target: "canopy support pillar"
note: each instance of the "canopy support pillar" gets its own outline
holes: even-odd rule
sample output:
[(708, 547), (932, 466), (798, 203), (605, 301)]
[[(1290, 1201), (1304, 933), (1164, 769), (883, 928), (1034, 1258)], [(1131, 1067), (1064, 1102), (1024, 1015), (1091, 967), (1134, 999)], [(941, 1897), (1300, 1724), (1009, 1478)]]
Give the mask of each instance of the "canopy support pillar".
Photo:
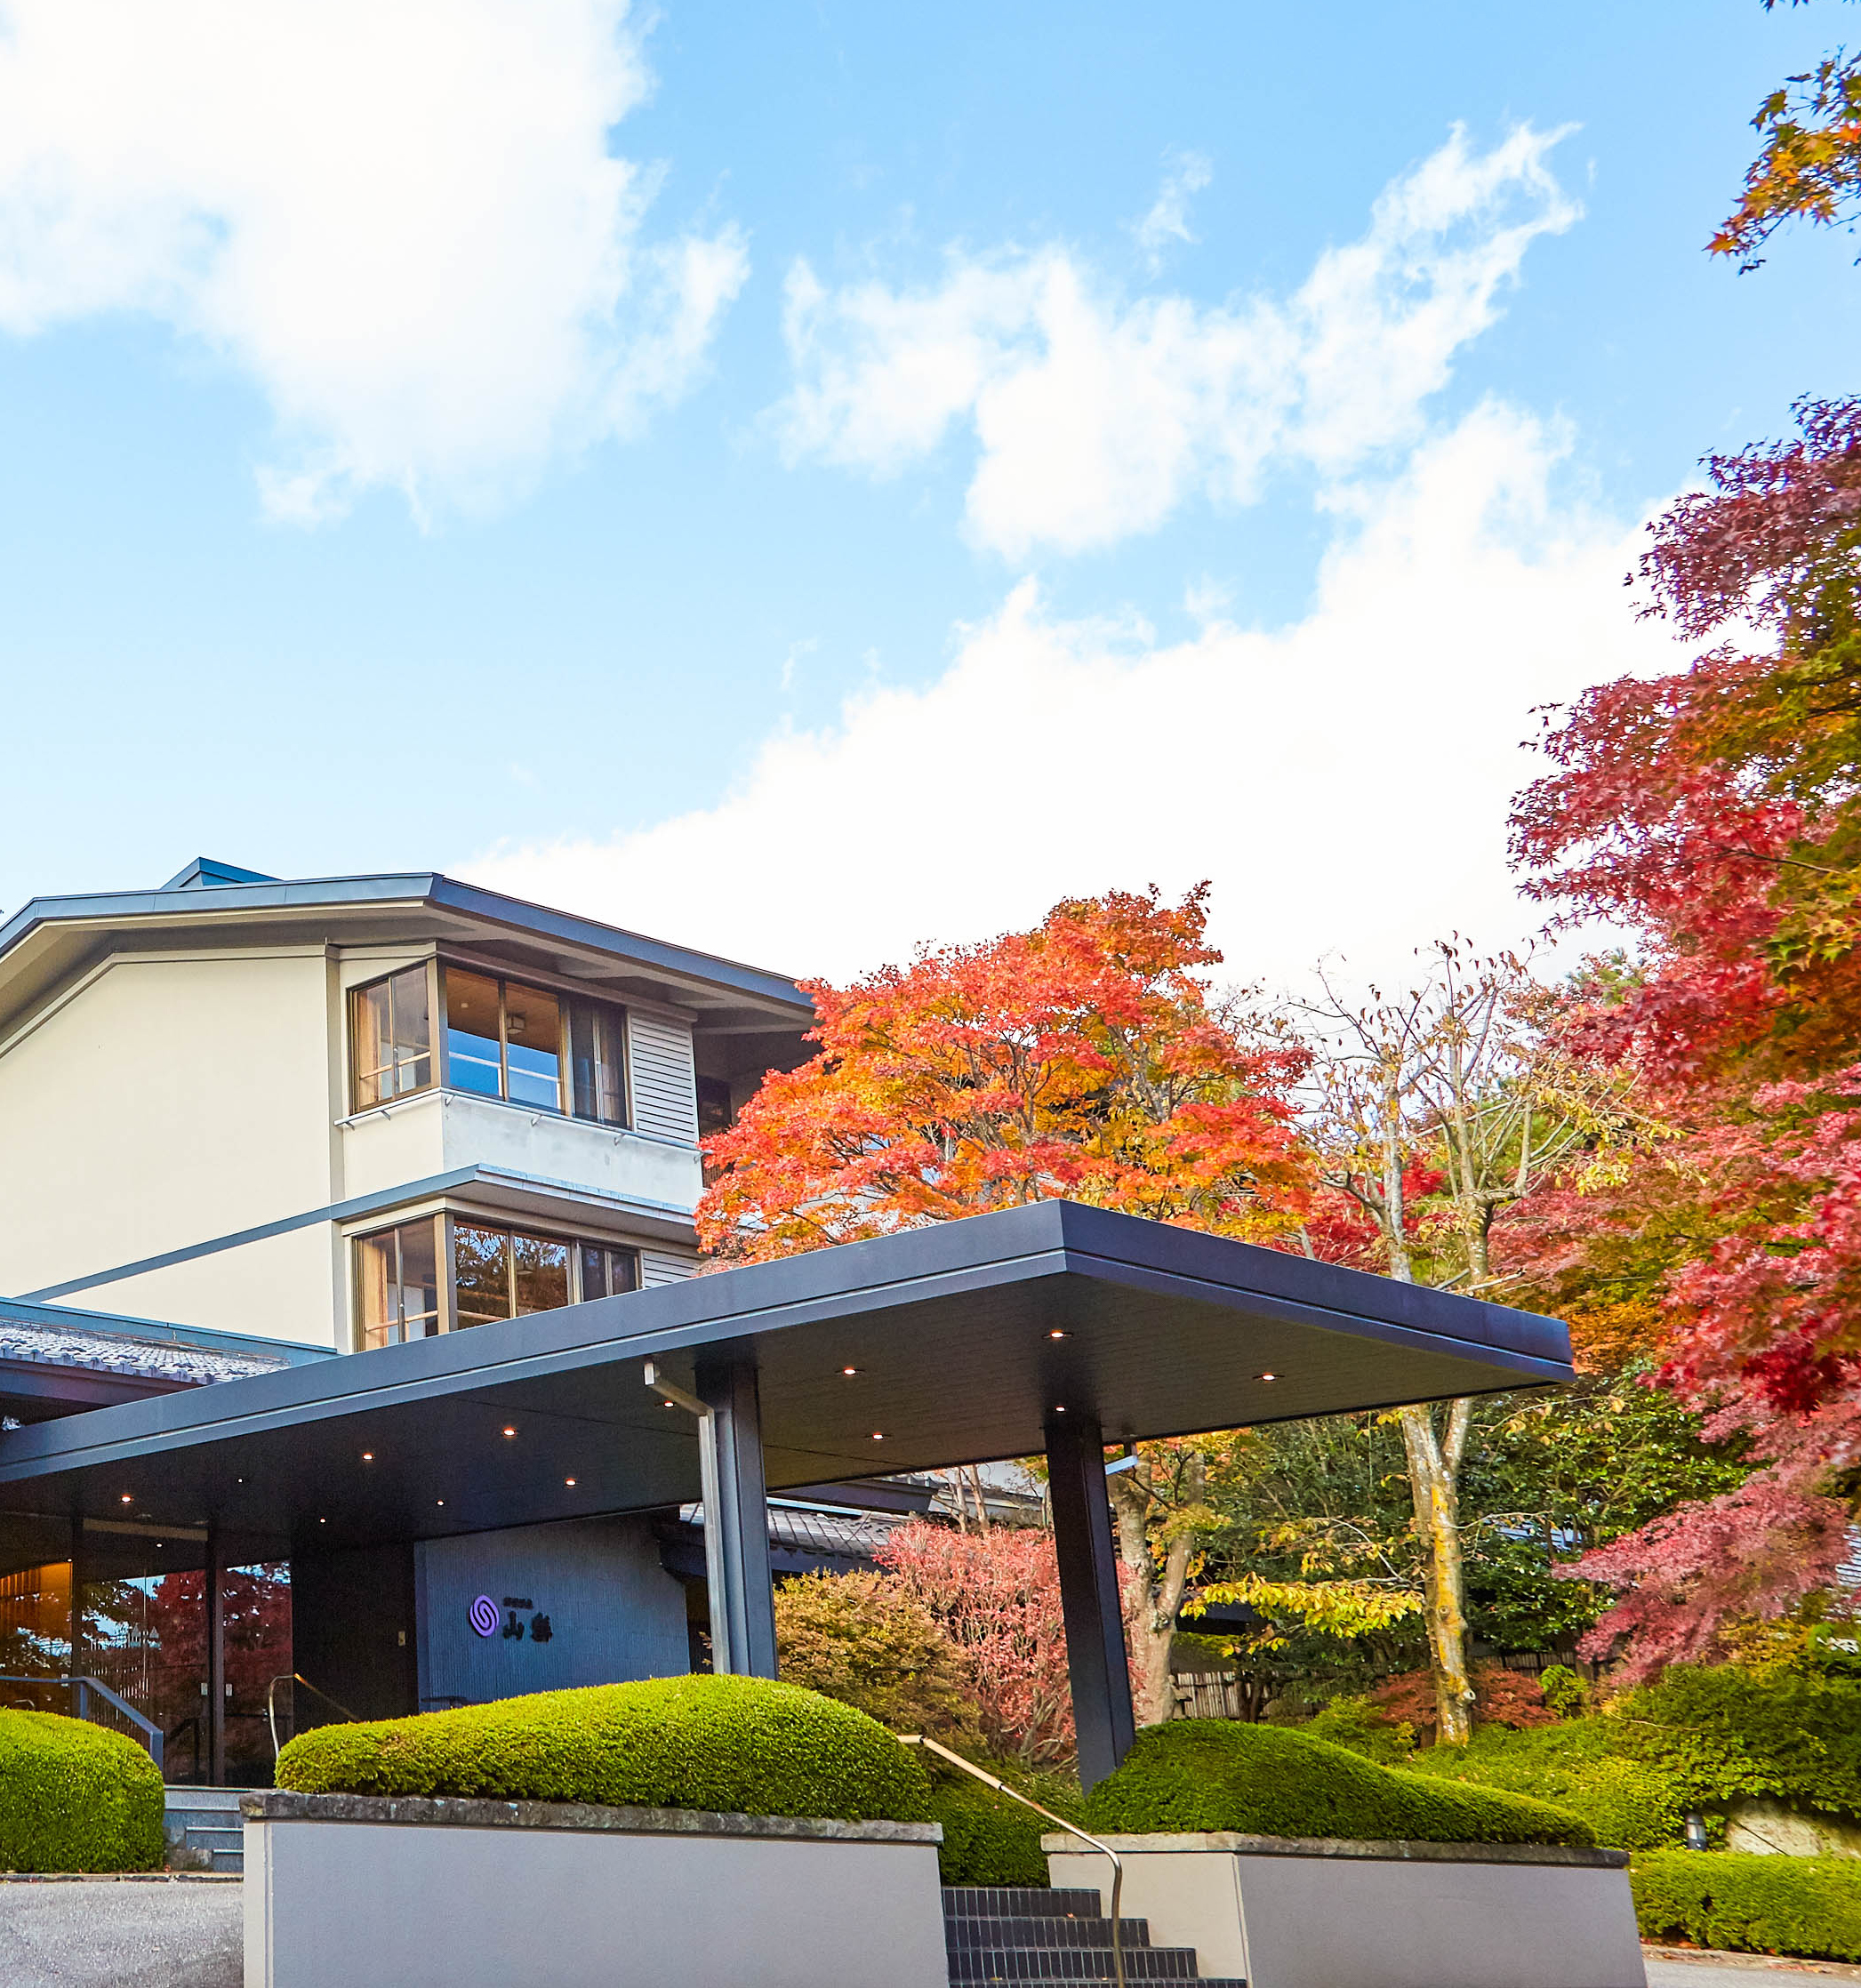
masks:
[(1056, 1552), (1081, 1784), (1087, 1791), (1118, 1768), (1135, 1740), (1135, 1724), (1109, 1499), (1105, 1483), (1102, 1428), (1097, 1416), (1076, 1411), (1050, 1417), (1045, 1430)]
[(205, 1591), (206, 1665), (208, 1784), (218, 1788), (227, 1784), (224, 1545), (218, 1527), (209, 1526), (205, 1545)]
[(714, 1649), (726, 1652), (727, 1668), (737, 1674), (775, 1679), (777, 1662), (766, 1497), (756, 1367), (747, 1359), (701, 1361), (696, 1369), (697, 1394), (710, 1413), (700, 1422), (700, 1440), (712, 1445), (712, 1469), (706, 1472), (704, 1517)]

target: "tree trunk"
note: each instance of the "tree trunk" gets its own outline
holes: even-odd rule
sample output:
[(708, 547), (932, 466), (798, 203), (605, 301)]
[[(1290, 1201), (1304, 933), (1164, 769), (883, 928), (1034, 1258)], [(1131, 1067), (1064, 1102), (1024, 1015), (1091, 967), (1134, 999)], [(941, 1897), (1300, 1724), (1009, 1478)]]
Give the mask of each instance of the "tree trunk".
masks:
[(1450, 1406), (1445, 1439), (1438, 1438), (1432, 1407), (1422, 1405), (1400, 1411), (1414, 1510), (1414, 1528), (1423, 1555), (1424, 1607), (1438, 1713), (1437, 1743), (1464, 1746), (1472, 1736), (1474, 1693), (1467, 1665), (1464, 1571), (1457, 1505), (1457, 1479), (1472, 1403), (1464, 1397)]
[[(1140, 1727), (1167, 1723), (1175, 1710), (1169, 1658), (1177, 1619), (1196, 1542), (1192, 1533), (1184, 1531), (1169, 1539), (1159, 1579), (1151, 1548), (1147, 1529), (1154, 1495), (1133, 1472), (1123, 1472), (1109, 1480), (1118, 1527), (1119, 1559), (1136, 1575), (1136, 1619), (1134, 1636), (1136, 1672), (1132, 1680), (1135, 1720)], [(1199, 1455), (1188, 1460), (1184, 1488), (1187, 1503), (1199, 1503), (1203, 1495), (1205, 1468)]]

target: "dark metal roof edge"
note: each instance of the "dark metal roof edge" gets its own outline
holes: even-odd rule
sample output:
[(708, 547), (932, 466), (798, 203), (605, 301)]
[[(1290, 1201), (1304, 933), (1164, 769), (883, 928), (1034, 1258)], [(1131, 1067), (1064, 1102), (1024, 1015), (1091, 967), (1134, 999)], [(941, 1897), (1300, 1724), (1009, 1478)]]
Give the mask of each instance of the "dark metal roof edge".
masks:
[[(138, 1403), (10, 1433), (0, 1443), (0, 1483), (45, 1474), (183, 1434), (257, 1434), (282, 1422), (323, 1420), (614, 1360), (698, 1351), (843, 1314), (878, 1300), (885, 1310), (912, 1298), (1071, 1273), (1255, 1299), (1311, 1325), (1476, 1357), (1519, 1375), (1522, 1384), (1569, 1378), (1568, 1337), (1557, 1322), (1239, 1243), (1075, 1204), (1046, 1202), (760, 1264), (345, 1358), (335, 1367), (249, 1376), (184, 1396)], [(1308, 1279), (1329, 1271), (1354, 1298), (1406, 1293), (1405, 1312), (1431, 1298), (1466, 1325), (1498, 1313), (1544, 1328), (1554, 1348), (1542, 1351), (1374, 1311), (1236, 1279), (1233, 1266), (1271, 1258)], [(1192, 1244), (1188, 1263), (1159, 1264), (1155, 1256), (1166, 1242), (1177, 1252)], [(860, 1276), (877, 1253), (886, 1274)], [(1209, 1276), (1226, 1255), (1231, 1274)], [(720, 1293), (740, 1301), (718, 1307)]]
[(425, 871), (221, 886), (201, 890), (158, 890), (35, 897), (0, 926), (0, 959), (43, 925), (83, 920), (124, 921), (179, 913), (195, 915), (209, 910), (285, 910), (403, 902), (426, 902), (556, 941), (590, 947), (614, 957), (792, 1008), (813, 1021), (813, 1005), (791, 978), (449, 878), (437, 872)]
[(334, 1357), (334, 1350), (298, 1342), (79, 1309), (59, 1303), (0, 1298), (0, 1319), (116, 1338), (131, 1342), (148, 1342), (211, 1353), (221, 1352), (256, 1358), (275, 1358), (292, 1366), (318, 1365)]

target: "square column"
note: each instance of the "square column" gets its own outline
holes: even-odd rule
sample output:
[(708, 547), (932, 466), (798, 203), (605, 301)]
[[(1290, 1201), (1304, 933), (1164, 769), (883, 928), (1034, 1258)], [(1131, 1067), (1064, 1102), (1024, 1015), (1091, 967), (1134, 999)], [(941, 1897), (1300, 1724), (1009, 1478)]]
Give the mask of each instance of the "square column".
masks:
[(1134, 1717), (1109, 1499), (1105, 1483), (1102, 1428), (1096, 1416), (1077, 1411), (1050, 1418), (1045, 1431), (1056, 1553), (1082, 1787), (1088, 1790), (1117, 1768), (1135, 1740)]
[(705, 1512), (709, 1566), (715, 1570), (710, 1596), (714, 1650), (722, 1650), (729, 1671), (774, 1679), (777, 1662), (766, 1501), (756, 1368), (748, 1359), (701, 1362), (696, 1368), (697, 1394), (710, 1413), (700, 1424), (700, 1439), (711, 1441), (716, 1487), (715, 1510), (709, 1502)]
[(206, 1542), (204, 1592), (206, 1661), (208, 1784), (216, 1787), (226, 1785), (226, 1681), (224, 1598), (224, 1548), (217, 1527), (209, 1526)]

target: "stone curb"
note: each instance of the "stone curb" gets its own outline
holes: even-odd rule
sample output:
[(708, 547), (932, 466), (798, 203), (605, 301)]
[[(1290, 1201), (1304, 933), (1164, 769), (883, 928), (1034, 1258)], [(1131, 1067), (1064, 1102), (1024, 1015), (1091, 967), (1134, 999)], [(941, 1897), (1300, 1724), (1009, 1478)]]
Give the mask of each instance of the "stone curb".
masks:
[(554, 1829), (566, 1831), (885, 1843), (939, 1844), (943, 1840), (941, 1824), (755, 1816), (684, 1809), (602, 1806), (566, 1802), (509, 1801), (471, 1798), (426, 1798), (302, 1793), (280, 1790), (247, 1794), (241, 1799), (241, 1813), (251, 1821)]
[[(1433, 1863), (1506, 1864), (1618, 1869), (1628, 1866), (1627, 1852), (1574, 1846), (1282, 1838), (1223, 1832), (1135, 1835), (1100, 1835), (1100, 1840), (1119, 1854), (1239, 1854), (1250, 1856)], [(1071, 1835), (1053, 1833), (1040, 1839), (1044, 1853), (1092, 1856), (1091, 1848)]]
[(243, 1882), (242, 1873), (233, 1872), (163, 1872), (49, 1873), (0, 1872), (0, 1884), (42, 1884), (94, 1883), (127, 1884), (237, 1884)]
[(1643, 1953), (1648, 1959), (1751, 1970), (1807, 1974), (1861, 1982), (1861, 1966), (1801, 1957), (1769, 1955), (1743, 1952), (1664, 1945), (1643, 1942)]

